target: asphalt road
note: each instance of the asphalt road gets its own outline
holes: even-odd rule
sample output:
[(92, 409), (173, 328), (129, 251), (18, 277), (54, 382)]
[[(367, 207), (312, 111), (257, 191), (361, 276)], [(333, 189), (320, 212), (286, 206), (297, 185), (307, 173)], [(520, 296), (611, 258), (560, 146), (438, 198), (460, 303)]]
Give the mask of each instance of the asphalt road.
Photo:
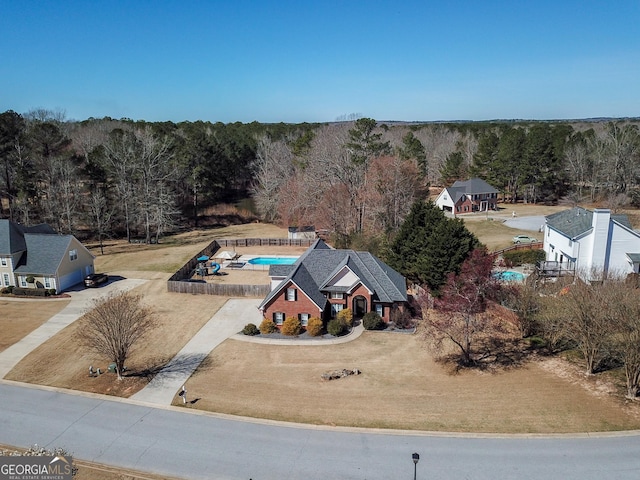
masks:
[(307, 480), (344, 479), (411, 479), (415, 471), (411, 455), (415, 451), (421, 455), (417, 471), (417, 479), (475, 479), (479, 480), (512, 479), (612, 480), (640, 478), (640, 435), (602, 437), (578, 436), (570, 438), (480, 438), (398, 433), (392, 434), (350, 429), (304, 427), (265, 422), (249, 422), (167, 407), (161, 408), (103, 397), (64, 393), (50, 389), (26, 387), (4, 382), (0, 384), (0, 443), (23, 447), (33, 444), (64, 447), (80, 459), (189, 479), (242, 479), (264, 480), (303, 479)]

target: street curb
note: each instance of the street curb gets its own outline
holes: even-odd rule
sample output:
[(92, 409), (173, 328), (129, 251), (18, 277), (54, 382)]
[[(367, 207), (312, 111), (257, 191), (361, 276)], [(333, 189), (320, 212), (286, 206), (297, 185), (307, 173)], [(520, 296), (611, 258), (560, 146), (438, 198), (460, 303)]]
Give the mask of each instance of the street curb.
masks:
[(171, 411), (220, 419), (224, 420), (285, 428), (289, 428), (361, 434), (369, 434), (395, 436), (430, 437), (439, 438), (499, 439), (584, 439), (607, 438), (619, 438), (640, 436), (640, 430), (601, 432), (546, 433), (519, 433), (515, 434), (499, 433), (425, 431), (413, 430), (390, 429), (308, 424), (241, 416), (200, 410), (193, 410), (187, 407), (156, 404), (124, 398), (66, 389), (62, 388), (24, 383), (10, 380), (0, 379), (0, 383), (19, 387), (43, 390), (62, 394), (75, 395), (102, 401), (134, 405), (147, 408)]

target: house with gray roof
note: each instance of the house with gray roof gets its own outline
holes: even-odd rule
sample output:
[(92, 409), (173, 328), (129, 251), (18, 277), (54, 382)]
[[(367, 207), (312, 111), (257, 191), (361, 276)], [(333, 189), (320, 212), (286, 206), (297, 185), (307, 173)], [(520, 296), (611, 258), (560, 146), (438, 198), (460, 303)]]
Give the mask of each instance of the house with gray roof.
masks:
[(278, 325), (282, 325), (286, 317), (297, 317), (304, 327), (310, 317), (318, 317), (325, 321), (336, 316), (339, 311), (346, 308), (352, 309), (355, 318), (361, 317), (366, 313), (372, 311), (377, 313), (388, 323), (395, 309), (405, 309), (407, 301), (406, 279), (399, 273), (368, 252), (331, 248), (321, 239), (317, 239), (293, 265), (271, 265), (269, 272), (272, 282), (272, 290), (258, 307), (265, 318), (271, 319)]
[(39, 288), (54, 289), (58, 294), (72, 286), (82, 282), (85, 276), (94, 272), (94, 257), (73, 235), (58, 235), (49, 225), (43, 224), (29, 227), (18, 224), (5, 219), (0, 219), (0, 287), (16, 286), (23, 288)]
[(453, 185), (442, 190), (434, 202), (441, 210), (445, 210), (456, 214), (460, 214), (493, 210), (497, 209), (498, 190), (493, 187), (483, 180), (479, 178), (474, 178), (464, 181), (456, 181)]
[(640, 234), (634, 230), (627, 216), (611, 214), (610, 209), (596, 209), (592, 211), (581, 207), (576, 207), (571, 209), (555, 213), (546, 217), (543, 248), (546, 255), (546, 262), (542, 265), (543, 272), (573, 272), (587, 281), (607, 274), (623, 275), (640, 272)]

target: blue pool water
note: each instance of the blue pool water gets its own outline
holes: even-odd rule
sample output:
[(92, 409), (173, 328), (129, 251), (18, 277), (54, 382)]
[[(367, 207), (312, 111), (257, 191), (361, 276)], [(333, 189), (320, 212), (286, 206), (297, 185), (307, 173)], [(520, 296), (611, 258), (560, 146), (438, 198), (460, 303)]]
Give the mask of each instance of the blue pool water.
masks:
[(257, 257), (248, 260), (248, 263), (255, 265), (290, 265), (294, 264), (297, 258), (289, 258), (267, 257)]
[(494, 277), (501, 281), (510, 282), (523, 282), (525, 277), (522, 273), (514, 271), (506, 271), (502, 272), (497, 272), (493, 273)]

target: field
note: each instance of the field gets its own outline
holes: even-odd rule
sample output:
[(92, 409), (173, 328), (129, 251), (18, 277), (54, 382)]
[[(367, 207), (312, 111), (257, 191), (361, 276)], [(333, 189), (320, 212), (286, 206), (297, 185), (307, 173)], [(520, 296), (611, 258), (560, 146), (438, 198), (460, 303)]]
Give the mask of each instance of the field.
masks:
[[(328, 425), (344, 425), (428, 430), (518, 433), (554, 433), (640, 429), (640, 415), (637, 405), (625, 403), (617, 390), (599, 377), (586, 378), (569, 363), (560, 359), (531, 357), (511, 368), (454, 372), (445, 365), (435, 362), (420, 335), (366, 332), (358, 340), (341, 345), (318, 347), (265, 345), (228, 340), (213, 351), (209, 358), (188, 382), (188, 390), (198, 401), (185, 407), (255, 417)], [(31, 353), (8, 374), (8, 379), (128, 397), (144, 386), (154, 372), (174, 355), (227, 299), (219, 297), (175, 294), (166, 292), (166, 281), (173, 271), (215, 238), (248, 237), (286, 237), (286, 231), (270, 225), (251, 224), (179, 235), (159, 245), (144, 246), (112, 242), (96, 261), (96, 269), (125, 277), (147, 279), (146, 283), (136, 289), (157, 312), (159, 324), (154, 335), (135, 352), (128, 363), (133, 374), (118, 383), (110, 373), (95, 379), (87, 376), (88, 365), (106, 367), (107, 361), (78, 346), (73, 334), (83, 320), (76, 322)], [(502, 245), (518, 232), (505, 226), (500, 221), (477, 217), (465, 221), (484, 243)], [(359, 368), (363, 375), (327, 382), (319, 377), (326, 371), (342, 368)], [(14, 332), (6, 345), (33, 329), (58, 307), (53, 308)], [(305, 249), (261, 248), (237, 249), (238, 253), (299, 253)], [(12, 318), (23, 318), (29, 308), (12, 301)], [(231, 271), (224, 281), (240, 283)], [(259, 278), (266, 278), (266, 272), (251, 272)]]

